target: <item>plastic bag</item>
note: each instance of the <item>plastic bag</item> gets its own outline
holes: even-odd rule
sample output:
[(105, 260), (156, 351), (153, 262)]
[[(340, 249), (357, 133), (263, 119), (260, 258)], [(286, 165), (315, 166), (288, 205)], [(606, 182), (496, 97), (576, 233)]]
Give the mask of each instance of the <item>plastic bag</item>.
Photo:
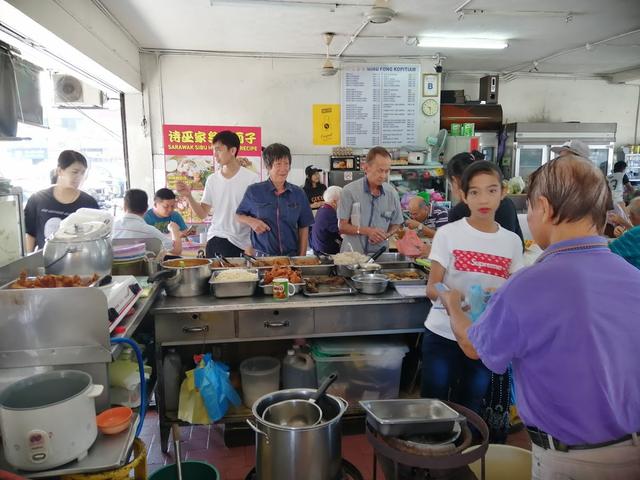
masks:
[(423, 248), (424, 244), (420, 239), (417, 234), (414, 230), (406, 229), (405, 228), (403, 237), (396, 242), (396, 246), (399, 253), (409, 257), (415, 257), (420, 256)]
[(212, 420), (209, 416), (202, 397), (195, 384), (194, 375), (195, 369), (186, 372), (186, 377), (181, 385), (179, 399), (178, 419), (193, 424), (211, 424)]
[(523, 192), (525, 188), (525, 183), (522, 177), (518, 176), (511, 178), (508, 182), (508, 194), (519, 194)]
[(414, 191), (410, 191), (403, 194), (400, 200), (401, 208), (404, 210), (408, 210), (410, 200), (416, 196), (416, 194)]
[(199, 391), (204, 403), (209, 416), (213, 421), (217, 421), (224, 416), (229, 407), (229, 403), (237, 406), (241, 404), (241, 399), (230, 383), (229, 376), (229, 368), (225, 363), (213, 361), (210, 354), (206, 354), (201, 357), (199, 365), (194, 371), (195, 385)]

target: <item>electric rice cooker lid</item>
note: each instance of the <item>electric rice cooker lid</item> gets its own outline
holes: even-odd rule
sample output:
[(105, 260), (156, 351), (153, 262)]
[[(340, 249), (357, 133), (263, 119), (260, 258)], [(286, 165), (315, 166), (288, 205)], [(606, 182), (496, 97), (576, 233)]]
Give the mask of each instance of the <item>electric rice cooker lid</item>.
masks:
[(70, 370), (48, 372), (31, 376), (16, 382), (7, 387), (0, 395), (0, 407), (11, 410), (29, 410), (47, 407), (61, 403), (82, 394), (92, 385), (92, 379), (90, 375), (82, 371)]

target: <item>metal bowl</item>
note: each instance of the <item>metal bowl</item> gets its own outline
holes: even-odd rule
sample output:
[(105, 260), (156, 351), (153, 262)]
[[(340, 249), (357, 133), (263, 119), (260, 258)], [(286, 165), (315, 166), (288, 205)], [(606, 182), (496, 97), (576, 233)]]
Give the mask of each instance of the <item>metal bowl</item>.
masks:
[(291, 399), (278, 402), (267, 407), (263, 414), (263, 420), (283, 427), (294, 428), (308, 427), (316, 425), (322, 420), (322, 411), (317, 404), (305, 399)]
[(388, 278), (386, 275), (378, 274), (359, 274), (351, 278), (352, 283), (360, 293), (369, 294), (378, 294), (382, 293), (386, 290), (388, 283)]

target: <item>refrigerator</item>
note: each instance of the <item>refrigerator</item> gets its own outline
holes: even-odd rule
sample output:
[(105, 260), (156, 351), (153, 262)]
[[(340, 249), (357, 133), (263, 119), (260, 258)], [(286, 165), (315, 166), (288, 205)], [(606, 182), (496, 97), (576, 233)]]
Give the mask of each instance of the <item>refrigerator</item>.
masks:
[(535, 170), (557, 156), (551, 149), (573, 139), (580, 140), (589, 146), (590, 153), (589, 160), (606, 175), (612, 171), (613, 166), (615, 138), (617, 127), (617, 123), (589, 123), (567, 122), (565, 123), (513, 123), (506, 126), (507, 137), (501, 165), (506, 177), (522, 176), (525, 180)]

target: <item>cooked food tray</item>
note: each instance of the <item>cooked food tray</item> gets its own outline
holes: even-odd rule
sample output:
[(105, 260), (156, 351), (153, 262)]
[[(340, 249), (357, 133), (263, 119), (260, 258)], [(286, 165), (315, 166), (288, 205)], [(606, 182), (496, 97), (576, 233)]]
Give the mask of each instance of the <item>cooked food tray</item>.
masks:
[(317, 276), (315, 277), (305, 277), (305, 286), (303, 289), (303, 295), (310, 297), (324, 297), (350, 295), (357, 293), (356, 289), (348, 280), (343, 277), (337, 276)]
[(417, 268), (403, 268), (401, 269), (383, 269), (380, 273), (387, 275), (389, 279), (389, 283), (394, 286), (397, 285), (422, 285), (427, 283), (428, 276), (425, 272)]
[(366, 400), (358, 402), (367, 413), (367, 420), (373, 428), (381, 434), (387, 436), (395, 436), (440, 433), (448, 433), (452, 431), (456, 422), (465, 422), (466, 418), (440, 400), (423, 398), (421, 399), (374, 400)]

